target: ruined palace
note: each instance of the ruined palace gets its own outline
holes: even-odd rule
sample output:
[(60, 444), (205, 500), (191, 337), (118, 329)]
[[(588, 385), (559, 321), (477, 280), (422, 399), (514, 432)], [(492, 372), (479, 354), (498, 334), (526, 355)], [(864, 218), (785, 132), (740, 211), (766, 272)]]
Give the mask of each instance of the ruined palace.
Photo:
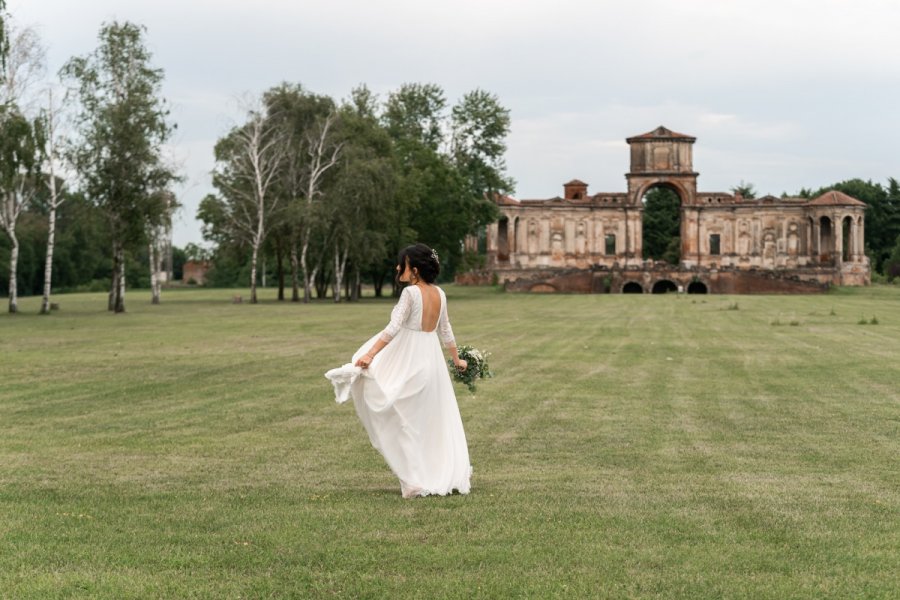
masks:
[[(871, 270), (864, 252), (864, 203), (840, 192), (828, 192), (816, 198), (775, 197), (745, 198), (738, 193), (699, 192), (691, 153), (696, 138), (659, 127), (651, 132), (626, 139), (631, 149), (626, 192), (589, 193), (588, 184), (575, 179), (563, 185), (563, 196), (537, 200), (519, 200), (506, 195), (496, 198), (502, 217), (488, 228), (481, 244), (487, 255), (487, 270), (480, 276), (499, 282), (512, 291), (611, 293), (646, 293), (676, 291), (695, 293), (765, 293), (821, 291), (831, 285), (868, 285)], [(661, 186), (676, 193), (680, 201), (680, 259), (676, 265), (642, 258), (644, 199), (648, 191)], [(477, 239), (468, 240), (473, 250)]]

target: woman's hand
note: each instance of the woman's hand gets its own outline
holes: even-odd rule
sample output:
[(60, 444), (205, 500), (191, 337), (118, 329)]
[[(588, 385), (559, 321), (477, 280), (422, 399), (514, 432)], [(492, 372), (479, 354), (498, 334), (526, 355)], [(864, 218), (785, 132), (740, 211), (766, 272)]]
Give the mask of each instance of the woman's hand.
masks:
[(366, 354), (356, 361), (355, 366), (365, 369), (369, 367), (373, 358), (370, 354)]
[(460, 371), (462, 372), (466, 371), (468, 364), (467, 366), (467, 362), (463, 359), (458, 359), (455, 363), (456, 368)]

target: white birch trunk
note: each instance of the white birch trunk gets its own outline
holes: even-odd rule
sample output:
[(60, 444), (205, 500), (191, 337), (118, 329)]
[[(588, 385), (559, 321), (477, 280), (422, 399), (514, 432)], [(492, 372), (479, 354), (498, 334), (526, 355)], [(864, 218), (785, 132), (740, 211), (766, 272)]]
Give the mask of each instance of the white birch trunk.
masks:
[(9, 313), (18, 313), (17, 300), (17, 265), (19, 249), (19, 245), (14, 227), (7, 231), (12, 244), (10, 257), (9, 278), (9, 302), (8, 309)]
[(109, 297), (108, 310), (115, 313), (125, 312), (124, 298), (125, 290), (125, 273), (124, 248), (120, 242), (114, 242), (113, 247), (113, 262), (112, 279)]
[(259, 251), (264, 239), (265, 233), (265, 207), (262, 195), (259, 197), (257, 219), (257, 230), (253, 240), (253, 249), (251, 269), (251, 304), (256, 304), (258, 300), (257, 297), (257, 264)]
[(125, 312), (125, 295), (126, 287), (125, 264), (125, 260), (124, 247), (120, 245), (119, 250), (119, 277), (118, 296), (115, 308), (115, 313)]
[(258, 244), (254, 243), (252, 251), (251, 270), (251, 293), (250, 304), (257, 304), (257, 287), (256, 283), (257, 275), (257, 266), (258, 252), (259, 248)]
[(341, 298), (343, 291), (343, 285), (349, 251), (348, 249), (341, 253), (337, 242), (335, 242), (334, 249), (335, 288), (334, 293), (334, 302), (337, 303), (341, 302)]
[(48, 224), (48, 237), (46, 257), (45, 262), (43, 296), (40, 314), (49, 314), (50, 310), (50, 300), (52, 277), (52, 266), (55, 241), (55, 233), (56, 211), (57, 205), (55, 201), (51, 200), (51, 205)]
[(151, 239), (148, 246), (149, 254), (150, 275), (151, 289), (151, 304), (156, 304), (157, 306), (160, 302), (160, 284), (158, 274), (160, 266), (155, 240)]
[(334, 277), (333, 300), (334, 303), (341, 303), (343, 276), (341, 265), (340, 255), (337, 242), (334, 243)]
[(48, 222), (48, 236), (44, 275), (43, 297), (40, 314), (50, 314), (50, 300), (52, 284), (52, 268), (55, 245), (55, 230), (57, 210), (64, 200), (61, 196), (61, 189), (57, 187), (56, 170), (57, 149), (56, 118), (56, 107), (53, 100), (53, 92), (51, 88), (48, 92), (47, 129), (47, 142), (48, 148), (46, 163), (48, 172), (47, 187), (50, 193), (50, 208)]
[(312, 283), (315, 277), (315, 270), (310, 274), (307, 263), (307, 257), (309, 242), (309, 228), (307, 227), (303, 237), (300, 260), (304, 283), (304, 294), (303, 303), (309, 303), (311, 299), (312, 287)]

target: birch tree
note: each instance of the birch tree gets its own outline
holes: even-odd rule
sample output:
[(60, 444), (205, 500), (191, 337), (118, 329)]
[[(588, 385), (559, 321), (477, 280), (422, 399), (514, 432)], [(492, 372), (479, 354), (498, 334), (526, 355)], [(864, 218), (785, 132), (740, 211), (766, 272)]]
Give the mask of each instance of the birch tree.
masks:
[(164, 72), (151, 66), (151, 55), (144, 45), (145, 28), (128, 22), (102, 25), (99, 36), (100, 46), (89, 56), (72, 58), (63, 68), (62, 75), (76, 85), (78, 102), (76, 120), (78, 140), (69, 157), (81, 179), (85, 193), (106, 215), (112, 242), (112, 272), (108, 308), (117, 313), (125, 311), (125, 249), (138, 247), (145, 239), (147, 222), (158, 224), (164, 213), (164, 205), (155, 192), (166, 187), (176, 177), (171, 169), (164, 165), (161, 155), (162, 146), (170, 137), (174, 126), (168, 122), (169, 109), (159, 94)]
[(326, 172), (337, 164), (343, 144), (334, 139), (332, 129), (337, 119), (337, 114), (331, 113), (314, 126), (306, 135), (307, 160), (304, 172), (305, 190), (304, 201), (306, 209), (300, 237), (300, 266), (303, 274), (304, 286), (304, 302), (310, 302), (314, 282), (324, 254), (320, 255), (319, 262), (314, 265), (309, 265), (309, 250), (311, 245), (314, 204), (322, 192), (321, 188)]
[(43, 295), (40, 314), (49, 314), (52, 277), (52, 269), (55, 244), (57, 210), (67, 197), (62, 193), (65, 185), (64, 180), (58, 178), (59, 142), (57, 125), (58, 109), (54, 103), (52, 90), (48, 90), (48, 102), (43, 123), (46, 134), (46, 141), (44, 157), (45, 181), (49, 195), (48, 200), (48, 234), (44, 273)]
[(223, 198), (219, 209), (235, 230), (249, 242), (252, 251), (251, 262), (251, 303), (257, 303), (257, 267), (260, 250), (274, 223), (273, 215), (280, 205), (280, 196), (272, 191), (275, 179), (284, 161), (285, 149), (283, 132), (257, 108), (248, 112), (248, 120), (246, 124), (233, 130), (227, 137), (219, 141), (216, 147), (217, 166), (213, 176), (213, 183), (220, 191)]
[[(317, 252), (314, 258), (310, 255), (314, 230), (322, 225), (316, 203), (321, 196), (324, 175), (335, 163), (322, 162), (322, 157), (329, 149), (335, 155), (333, 138), (335, 105), (330, 97), (310, 93), (298, 84), (282, 84), (266, 92), (264, 99), (270, 117), (283, 132), (286, 149), (285, 162), (277, 182), (277, 193), (283, 197), (286, 204), (278, 234), (279, 241), (285, 240), (289, 248), (292, 285), (292, 301), (300, 301), (301, 262), (305, 264), (303, 271), (304, 301), (309, 301), (310, 288), (321, 265), (322, 256)], [(325, 142), (319, 134), (324, 128)]]
[(17, 275), (19, 244), (16, 228), (19, 217), (29, 204), (37, 191), (37, 176), (43, 144), (43, 130), (38, 119), (29, 118), (26, 111), (31, 104), (34, 85), (43, 70), (44, 52), (36, 33), (30, 29), (17, 30), (11, 26), (4, 2), (0, 2), (0, 106), (0, 227), (7, 235), (11, 244), (9, 272), (9, 313), (18, 312), (18, 294)]
[(147, 227), (148, 249), (148, 260), (150, 272), (151, 292), (151, 303), (157, 305), (161, 303), (161, 294), (162, 282), (160, 274), (165, 272), (167, 281), (171, 280), (170, 270), (168, 266), (163, 272), (164, 263), (171, 254), (171, 238), (173, 214), (177, 206), (174, 196), (170, 191), (163, 191), (157, 193), (161, 203), (164, 207), (162, 219), (157, 223), (148, 220)]
[(17, 300), (18, 296), (17, 275), (19, 248), (19, 241), (15, 231), (19, 216), (32, 200), (37, 190), (37, 175), (39, 163), (40, 143), (39, 136), (35, 135), (36, 127), (12, 107), (7, 106), (0, 108), (0, 226), (11, 241), (9, 273), (9, 300), (8, 309), (10, 313), (18, 312)]

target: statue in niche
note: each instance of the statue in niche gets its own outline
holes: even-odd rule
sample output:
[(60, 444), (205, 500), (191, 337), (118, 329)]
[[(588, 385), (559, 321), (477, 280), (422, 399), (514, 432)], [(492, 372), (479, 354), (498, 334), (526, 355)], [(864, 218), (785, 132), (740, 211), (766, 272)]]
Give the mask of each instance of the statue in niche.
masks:
[(776, 251), (776, 241), (774, 233), (771, 230), (767, 230), (764, 235), (763, 242), (763, 265), (770, 267), (774, 266)]
[(528, 241), (527, 239), (528, 252), (530, 255), (534, 255), (538, 253), (539, 238), (538, 231), (538, 223), (536, 219), (530, 219), (528, 226)]
[(551, 252), (553, 259), (562, 259), (564, 254), (563, 245), (563, 234), (559, 231), (554, 231), (551, 236)]
[(790, 256), (797, 256), (799, 253), (799, 237), (798, 226), (795, 222), (791, 222), (788, 228), (787, 241), (787, 254)]
[(738, 245), (737, 243), (738, 254), (745, 257), (750, 255), (751, 249), (751, 238), (747, 221), (740, 221), (740, 231), (738, 237)]

